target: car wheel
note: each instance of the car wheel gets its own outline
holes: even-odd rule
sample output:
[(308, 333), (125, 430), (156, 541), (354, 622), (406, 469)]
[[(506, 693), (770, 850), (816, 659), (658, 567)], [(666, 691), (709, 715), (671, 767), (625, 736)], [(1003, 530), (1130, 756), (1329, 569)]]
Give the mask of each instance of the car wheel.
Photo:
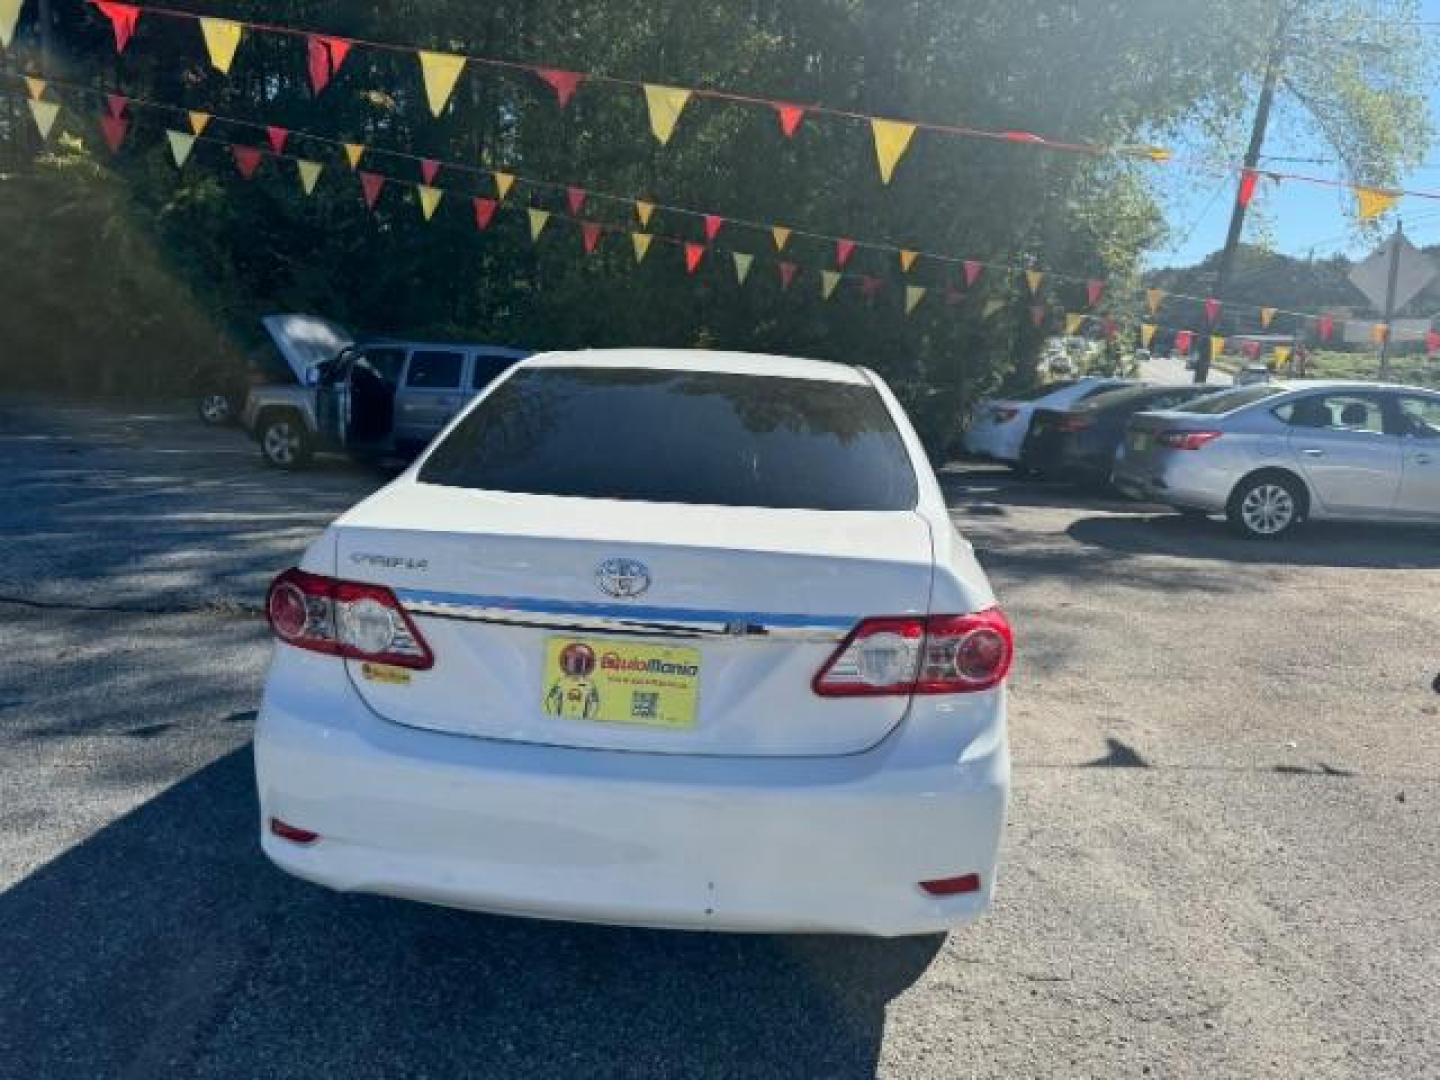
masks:
[(232, 422), (234, 415), (234, 410), (229, 396), (223, 393), (216, 392), (203, 395), (198, 401), (198, 411), (200, 419), (208, 425), (219, 426)]
[(301, 420), (295, 414), (283, 413), (266, 417), (260, 426), (259, 439), (262, 456), (266, 463), (272, 467), (289, 470), (302, 468), (309, 462), (313, 452), (312, 440), (308, 431)]
[(1247, 538), (1273, 540), (1290, 534), (1303, 518), (1305, 502), (1302, 487), (1292, 478), (1270, 472), (1249, 478), (1236, 487), (1227, 507), (1227, 518), (1234, 529)]

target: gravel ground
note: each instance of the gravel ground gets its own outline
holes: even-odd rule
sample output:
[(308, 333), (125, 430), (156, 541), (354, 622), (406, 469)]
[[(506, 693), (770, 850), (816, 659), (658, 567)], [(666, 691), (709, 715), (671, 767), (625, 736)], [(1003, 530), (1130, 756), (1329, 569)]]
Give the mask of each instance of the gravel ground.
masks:
[(661, 933), (487, 917), (320, 890), (274, 872), (258, 851), (248, 742), (268, 645), (254, 612), (265, 583), (332, 516), (384, 478), (335, 461), (296, 477), (267, 471), (238, 432), (208, 430), (172, 411), (126, 412), (12, 400), (0, 402), (0, 534), (9, 540), (0, 575), (0, 1077), (531, 1076), (1440, 1076), (1440, 699), (1430, 685), (1440, 667), (1440, 532), (1315, 527), (1286, 547), (1254, 546), (1149, 509), (1013, 481), (986, 467), (955, 467), (943, 475), (959, 527), (975, 541), (1022, 641), (1011, 706), (1015, 785), (997, 905), (990, 917), (958, 934), (906, 942)]

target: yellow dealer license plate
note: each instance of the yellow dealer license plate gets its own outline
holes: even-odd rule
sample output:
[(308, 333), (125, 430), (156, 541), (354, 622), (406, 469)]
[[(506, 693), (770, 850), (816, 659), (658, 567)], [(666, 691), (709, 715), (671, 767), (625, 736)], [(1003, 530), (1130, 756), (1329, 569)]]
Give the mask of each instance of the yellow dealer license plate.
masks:
[(635, 724), (685, 730), (695, 726), (699, 684), (700, 652), (693, 648), (575, 637), (553, 637), (546, 639), (541, 706), (548, 715), (602, 722)]

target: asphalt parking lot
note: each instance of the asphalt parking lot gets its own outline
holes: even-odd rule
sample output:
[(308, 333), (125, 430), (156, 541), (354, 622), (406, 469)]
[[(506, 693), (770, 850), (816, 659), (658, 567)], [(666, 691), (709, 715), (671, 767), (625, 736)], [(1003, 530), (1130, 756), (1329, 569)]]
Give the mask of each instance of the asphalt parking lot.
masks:
[(1021, 643), (1011, 702), (1014, 790), (995, 911), (949, 938), (896, 942), (666, 933), (531, 922), (325, 892), (275, 872), (259, 853), (248, 744), (269, 644), (256, 611), (265, 584), (336, 514), (385, 478), (337, 461), (296, 476), (267, 471), (239, 432), (206, 430), (183, 413), (0, 401), (0, 794), (0, 1077), (531, 1076), (1440, 1076), (1440, 694), (1440, 532), (1315, 526), (1284, 546), (1257, 546), (1159, 511), (1057, 487), (1019, 483), (989, 466), (952, 466), (942, 476), (958, 527), (974, 540)]

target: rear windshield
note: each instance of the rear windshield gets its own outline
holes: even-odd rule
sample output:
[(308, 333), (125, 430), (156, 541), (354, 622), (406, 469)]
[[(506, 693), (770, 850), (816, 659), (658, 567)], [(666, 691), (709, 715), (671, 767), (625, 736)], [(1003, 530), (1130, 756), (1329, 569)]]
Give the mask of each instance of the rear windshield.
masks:
[(872, 386), (813, 380), (649, 369), (539, 368), (519, 371), (482, 400), (435, 449), (418, 473), (420, 482), (477, 489), (587, 498), (798, 509), (896, 511), (915, 508), (918, 486), (910, 457), (882, 399)]
[(1215, 393), (1176, 407), (1176, 411), (1193, 414), (1214, 415), (1227, 413), (1283, 392), (1284, 388), (1272, 385), (1254, 385), (1243, 388)]

